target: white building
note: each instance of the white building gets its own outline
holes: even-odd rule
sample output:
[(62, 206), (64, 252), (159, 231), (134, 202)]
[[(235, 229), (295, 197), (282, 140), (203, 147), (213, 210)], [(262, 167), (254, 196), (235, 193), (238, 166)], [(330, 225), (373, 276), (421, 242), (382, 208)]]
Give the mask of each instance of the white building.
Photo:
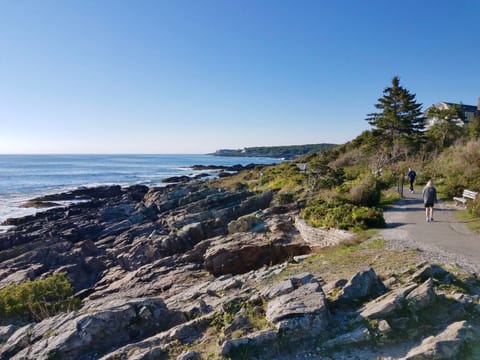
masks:
[[(444, 110), (449, 109), (450, 107), (455, 105), (460, 106), (464, 113), (464, 119), (459, 118), (454, 120), (459, 126), (463, 126), (467, 124), (473, 120), (474, 116), (480, 115), (480, 99), (479, 97), (477, 106), (451, 103), (447, 102), (440, 102), (434, 105), (437, 109)], [(426, 124), (427, 128), (433, 125), (439, 121), (439, 119), (435, 117), (433, 118), (427, 118), (427, 122)]]

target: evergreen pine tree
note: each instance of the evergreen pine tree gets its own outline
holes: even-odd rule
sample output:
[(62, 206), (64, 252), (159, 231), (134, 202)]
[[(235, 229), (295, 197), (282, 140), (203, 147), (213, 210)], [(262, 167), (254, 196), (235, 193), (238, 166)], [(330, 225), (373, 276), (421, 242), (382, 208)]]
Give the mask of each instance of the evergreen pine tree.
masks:
[(400, 145), (418, 145), (422, 140), (425, 127), (425, 118), (421, 110), (422, 104), (417, 103), (415, 99), (415, 94), (411, 94), (408, 90), (401, 86), (398, 76), (394, 76), (392, 80), (392, 85), (384, 89), (383, 93), (383, 97), (378, 99), (379, 103), (374, 106), (382, 112), (368, 114), (366, 119), (368, 123), (380, 131), (387, 146), (394, 148)]

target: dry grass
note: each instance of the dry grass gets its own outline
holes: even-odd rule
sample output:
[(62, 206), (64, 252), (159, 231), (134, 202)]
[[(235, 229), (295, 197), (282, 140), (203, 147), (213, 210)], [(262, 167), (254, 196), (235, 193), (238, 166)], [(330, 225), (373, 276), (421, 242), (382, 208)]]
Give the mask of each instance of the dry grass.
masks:
[(244, 184), (250, 189), (255, 188), (258, 184), (258, 180), (260, 171), (256, 170), (251, 170), (247, 171), (243, 171), (228, 177), (216, 179), (209, 184), (209, 186), (227, 189), (227, 190), (232, 191), (237, 191), (239, 184)]
[(386, 278), (396, 273), (412, 268), (421, 261), (416, 250), (389, 250), (385, 248), (385, 241), (378, 238), (358, 245), (343, 245), (321, 249), (300, 264), (290, 264), (278, 275), (270, 279), (270, 281), (279, 281), (298, 274), (306, 272), (310, 272), (328, 282), (344, 278), (348, 279), (358, 272), (367, 269), (371, 267), (381, 278)]
[(201, 354), (201, 359), (217, 360), (221, 360), (223, 358), (219, 353), (220, 349), (219, 344), (219, 337), (218, 330), (213, 327), (209, 327), (205, 333), (204, 333), (203, 337), (190, 344), (181, 344), (177, 341), (169, 343), (165, 349), (168, 357), (174, 359), (184, 352), (192, 350)]

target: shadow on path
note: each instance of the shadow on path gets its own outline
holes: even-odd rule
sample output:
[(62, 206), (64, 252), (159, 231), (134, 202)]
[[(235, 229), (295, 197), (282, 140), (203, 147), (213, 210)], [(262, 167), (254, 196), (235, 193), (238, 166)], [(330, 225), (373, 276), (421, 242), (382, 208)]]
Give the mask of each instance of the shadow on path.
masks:
[(411, 211), (424, 211), (423, 202), (421, 199), (402, 199), (393, 205), (388, 206), (385, 210), (390, 212), (394, 212), (396, 211), (400, 212)]
[(388, 228), (397, 228), (405, 225), (409, 225), (405, 223), (401, 223), (389, 222), (391, 223), (387, 223), (386, 226)]

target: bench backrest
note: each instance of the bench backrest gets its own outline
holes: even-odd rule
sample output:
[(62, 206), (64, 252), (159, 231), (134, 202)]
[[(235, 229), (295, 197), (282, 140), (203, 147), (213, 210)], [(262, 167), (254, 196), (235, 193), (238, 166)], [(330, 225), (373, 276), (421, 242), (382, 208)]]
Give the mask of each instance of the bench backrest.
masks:
[(475, 199), (478, 193), (470, 190), (465, 189), (463, 192), (462, 197), (466, 198)]

